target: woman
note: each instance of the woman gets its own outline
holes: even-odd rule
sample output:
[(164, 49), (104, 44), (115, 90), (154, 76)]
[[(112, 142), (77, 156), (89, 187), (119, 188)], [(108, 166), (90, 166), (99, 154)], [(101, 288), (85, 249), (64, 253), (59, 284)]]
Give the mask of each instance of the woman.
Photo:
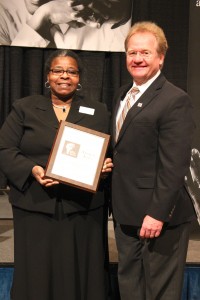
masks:
[[(44, 171), (60, 121), (64, 120), (99, 131), (107, 133), (109, 124), (109, 115), (105, 106), (101, 103), (84, 98), (80, 93), (80, 77), (82, 69), (80, 59), (74, 52), (67, 50), (57, 50), (51, 54), (46, 63), (47, 79), (46, 85), (50, 88), (50, 98), (40, 95), (28, 96), (15, 102), (11, 111), (0, 132), (0, 168), (8, 179), (10, 183), (10, 200), (13, 210), (14, 227), (15, 267), (12, 294), (12, 300), (57, 300), (106, 299), (104, 283), (105, 278), (104, 269), (104, 221), (105, 214), (104, 191), (104, 179), (101, 180), (99, 190), (94, 194), (72, 187), (44, 177)], [(104, 164), (102, 173), (110, 172), (112, 167), (111, 159), (107, 158)], [(87, 113), (81, 113), (80, 107), (84, 107)], [(88, 114), (87, 111), (93, 111), (93, 114)]]

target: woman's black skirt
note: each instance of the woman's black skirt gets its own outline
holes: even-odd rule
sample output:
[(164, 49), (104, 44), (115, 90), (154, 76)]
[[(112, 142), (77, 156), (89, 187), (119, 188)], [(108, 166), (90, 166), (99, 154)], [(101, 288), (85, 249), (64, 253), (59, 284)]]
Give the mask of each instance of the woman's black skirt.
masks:
[(19, 208), (13, 207), (14, 227), (14, 276), (11, 299), (16, 300), (106, 300), (105, 267), (105, 239), (104, 208), (101, 207), (92, 211), (76, 213), (69, 215), (63, 215), (62, 210), (61, 203), (57, 203), (56, 215), (52, 216), (42, 213), (26, 211)]

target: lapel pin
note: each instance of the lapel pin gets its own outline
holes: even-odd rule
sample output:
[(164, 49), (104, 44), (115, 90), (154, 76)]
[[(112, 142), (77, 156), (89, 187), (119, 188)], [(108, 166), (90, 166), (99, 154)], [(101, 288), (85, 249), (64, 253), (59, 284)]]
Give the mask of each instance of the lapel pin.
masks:
[(138, 107), (142, 107), (143, 103), (140, 103), (140, 101), (137, 105)]

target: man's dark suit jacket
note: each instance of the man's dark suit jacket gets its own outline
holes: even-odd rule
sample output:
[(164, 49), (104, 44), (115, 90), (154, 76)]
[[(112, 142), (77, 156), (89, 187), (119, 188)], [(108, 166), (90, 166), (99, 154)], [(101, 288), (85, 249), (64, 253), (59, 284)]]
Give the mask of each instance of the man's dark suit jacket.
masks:
[[(41, 95), (34, 95), (15, 101), (11, 112), (3, 126), (0, 132), (0, 169), (4, 172), (10, 183), (10, 202), (16, 206), (24, 209), (43, 212), (53, 214), (55, 210), (55, 205), (56, 199), (62, 200), (65, 213), (72, 213), (78, 211), (83, 211), (99, 207), (104, 204), (104, 198), (103, 185), (100, 184), (99, 191), (95, 194), (88, 192), (62, 184), (51, 187), (43, 187), (32, 177), (31, 172), (33, 166), (39, 165), (45, 168), (59, 124), (59, 123), (53, 110), (51, 100)], [(86, 99), (80, 96), (77, 96), (73, 99), (70, 111), (66, 121), (73, 123), (102, 132), (108, 133), (109, 125), (109, 114), (105, 105), (99, 102)], [(79, 106), (94, 108), (94, 115), (79, 112)]]
[(114, 99), (115, 107), (113, 114), (112, 129), (113, 162), (114, 166), (112, 177), (112, 204), (114, 217), (118, 223), (123, 224), (137, 226), (141, 226), (143, 219), (146, 215), (173, 225), (179, 224), (191, 220), (194, 216), (194, 210), (190, 199), (184, 185), (184, 178), (188, 171), (190, 162), (191, 144), (191, 140), (194, 127), (192, 115), (192, 107), (189, 96), (183, 91), (167, 81), (165, 77), (161, 74), (142, 95), (129, 111), (127, 115), (119, 135), (118, 142), (114, 141), (115, 131), (116, 116), (120, 101), (133, 84), (122, 86)]

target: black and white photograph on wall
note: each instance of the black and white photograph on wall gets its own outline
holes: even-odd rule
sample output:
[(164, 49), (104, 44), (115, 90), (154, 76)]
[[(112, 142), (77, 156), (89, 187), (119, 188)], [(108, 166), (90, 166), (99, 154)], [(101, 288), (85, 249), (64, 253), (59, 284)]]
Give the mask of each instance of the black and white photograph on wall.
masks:
[(199, 38), (200, 18), (200, 1), (190, 0), (189, 38), (188, 49), (188, 73), (187, 88), (188, 92), (191, 97), (193, 103), (194, 111), (194, 117), (196, 125), (196, 128), (194, 136), (193, 147), (191, 154), (191, 161), (189, 173), (186, 179), (186, 184), (192, 200), (194, 205), (197, 216), (198, 223), (200, 224), (200, 121), (200, 88), (199, 81), (200, 59), (199, 55), (200, 51), (200, 42)]
[(45, 0), (0, 0), (0, 45), (49, 48), (62, 48), (97, 51), (101, 51), (124, 52), (124, 40), (131, 25), (132, 5), (132, 0), (55, 0), (51, 1)]

